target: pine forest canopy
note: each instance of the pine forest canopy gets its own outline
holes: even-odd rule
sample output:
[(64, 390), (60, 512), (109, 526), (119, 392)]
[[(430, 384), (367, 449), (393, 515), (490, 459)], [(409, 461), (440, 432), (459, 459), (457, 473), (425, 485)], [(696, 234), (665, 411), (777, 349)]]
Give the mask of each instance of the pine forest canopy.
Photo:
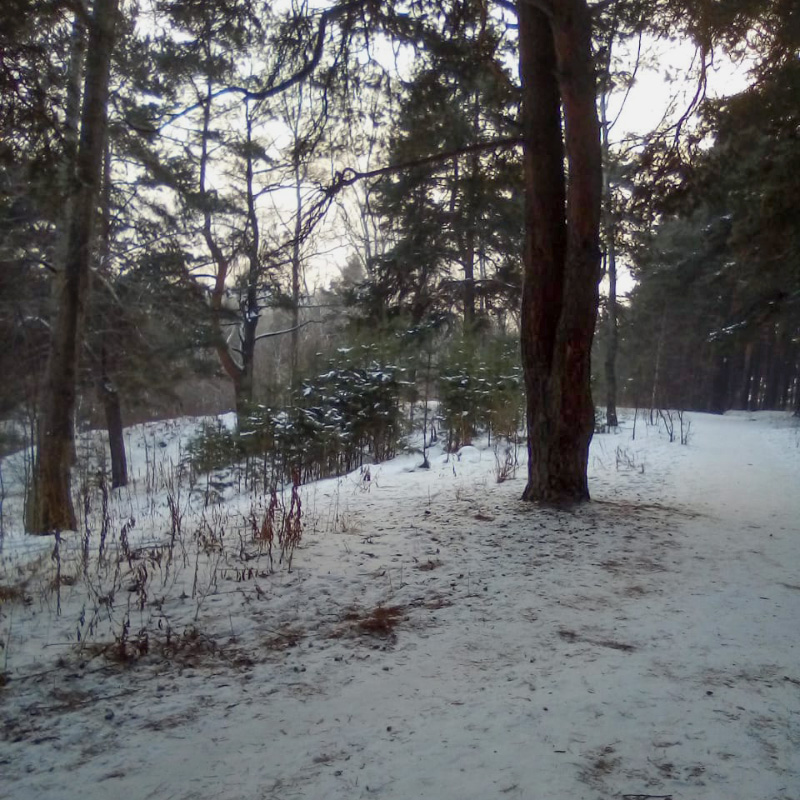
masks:
[[(146, 409), (184, 376), (219, 373), (230, 385), (242, 429), (259, 402), (291, 401), (327, 340), (392, 339), (428, 356), (411, 369), (417, 397), (428, 396), (434, 346), (458, 331), (481, 340), (513, 331), (519, 337), (529, 448), (528, 500), (558, 504), (589, 499), (586, 469), (594, 423), (591, 354), (606, 366), (595, 387), (607, 389), (610, 421), (618, 402), (718, 410), (742, 407), (800, 408), (800, 269), (797, 241), (798, 199), (790, 178), (798, 171), (800, 12), (790, 0), (736, 0), (726, 3), (665, 0), (433, 0), (254, 3), (170, 0), (142, 5), (102, 0), (89, 5), (11, 0), (0, 9), (0, 256), (3, 260), (1, 325), (7, 342), (0, 409), (7, 417), (23, 410), (40, 439), (28, 512), (30, 531), (75, 528), (70, 485), (77, 402), (96, 394), (110, 428), (115, 486), (125, 483), (122, 413), (136, 402)], [(613, 142), (608, 98), (627, 95), (649, 40), (669, 35), (695, 44), (697, 95), (683, 115), (634, 141)], [(703, 101), (708, 71), (719, 50), (751, 64), (752, 86), (734, 97)], [(347, 267), (326, 292), (309, 289), (306, 272), (345, 240), (350, 256)], [(625, 303), (616, 303), (616, 257), (629, 262), (637, 285)], [(604, 272), (610, 288), (601, 303), (598, 286)]]

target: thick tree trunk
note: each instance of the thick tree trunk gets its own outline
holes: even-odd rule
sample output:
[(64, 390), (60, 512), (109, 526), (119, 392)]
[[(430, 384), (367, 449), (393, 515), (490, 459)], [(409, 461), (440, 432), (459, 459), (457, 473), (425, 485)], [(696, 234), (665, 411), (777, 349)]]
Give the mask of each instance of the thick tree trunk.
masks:
[[(601, 154), (591, 50), (591, 21), (584, 0), (566, 0), (547, 14), (530, 1), (518, 3), (526, 192), (524, 278), (521, 318), (522, 361), (526, 384), (529, 468), (524, 500), (551, 503), (589, 500), (587, 475), (588, 453), (594, 426), (594, 413), (590, 389), (590, 352), (596, 322), (600, 268), (599, 236), (601, 189)], [(564, 170), (564, 154), (569, 166), (568, 180)], [(565, 126), (562, 134), (562, 110)]]
[[(66, 263), (73, 202), (79, 187), (76, 180), (76, 165), (80, 134), (81, 90), (86, 48), (86, 29), (80, 14), (76, 14), (72, 28), (69, 59), (66, 77), (63, 135), (63, 156), (60, 169), (60, 190), (62, 201), (58, 249), (56, 255), (56, 263), (60, 268)], [(57, 303), (59, 293), (63, 288), (64, 273), (62, 268), (53, 284), (53, 296)]]
[(105, 136), (110, 65), (117, 0), (96, 0), (90, 30), (81, 121), (81, 133), (76, 163), (77, 190), (72, 207), (64, 272), (64, 281), (54, 322), (45, 385), (44, 411), (39, 437), (32, 503), (26, 524), (30, 532), (48, 532), (76, 528), (76, 519), (70, 489), (70, 454), (74, 437), (72, 421), (76, 402), (78, 364), (89, 286), (93, 226), (100, 183)]

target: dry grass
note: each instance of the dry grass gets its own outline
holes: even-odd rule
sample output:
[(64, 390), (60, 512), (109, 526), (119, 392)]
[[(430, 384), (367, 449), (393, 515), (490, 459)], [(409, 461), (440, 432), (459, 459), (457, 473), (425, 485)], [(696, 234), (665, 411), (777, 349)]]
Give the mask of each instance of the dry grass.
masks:
[(271, 636), (262, 642), (262, 646), (266, 649), (273, 651), (281, 651), (297, 647), (305, 634), (304, 630), (300, 628), (294, 629), (286, 627), (279, 630), (271, 631)]
[(0, 585), (0, 605), (8, 603), (19, 602), (29, 602), (29, 597), (26, 592), (26, 588), (25, 584), (16, 584), (12, 585)]
[(393, 635), (395, 628), (404, 617), (405, 611), (404, 606), (396, 606), (386, 607), (378, 606), (367, 616), (358, 621), (357, 628), (361, 634), (382, 637), (388, 637)]
[(338, 628), (331, 634), (332, 638), (341, 638), (349, 635), (364, 636), (393, 640), (395, 636), (395, 629), (401, 621), (408, 619), (405, 606), (383, 606), (379, 605), (370, 611), (365, 612), (354, 606), (345, 612), (342, 618), (346, 624)]
[(111, 663), (123, 666), (132, 666), (144, 660), (165, 660), (181, 668), (193, 669), (208, 664), (223, 663), (241, 669), (247, 669), (255, 663), (253, 659), (231, 641), (222, 646), (212, 637), (192, 626), (180, 633), (168, 630), (162, 637), (149, 636), (150, 632), (145, 630), (119, 637), (114, 643), (89, 642), (84, 644), (81, 651), (84, 657), (93, 658), (99, 656)]

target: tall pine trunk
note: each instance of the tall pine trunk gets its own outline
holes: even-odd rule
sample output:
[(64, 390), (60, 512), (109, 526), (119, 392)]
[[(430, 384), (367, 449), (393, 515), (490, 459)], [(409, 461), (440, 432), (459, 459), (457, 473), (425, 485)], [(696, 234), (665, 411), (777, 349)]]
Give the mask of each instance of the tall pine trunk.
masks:
[[(109, 445), (112, 479), (112, 488), (126, 487), (128, 482), (126, 453), (124, 443), (124, 431), (120, 395), (112, 376), (115, 359), (112, 354), (117, 353), (119, 345), (114, 336), (103, 330), (101, 334), (98, 385), (98, 391), (103, 406)], [(112, 220), (111, 215), (111, 151), (107, 139), (104, 156), (102, 201), (102, 225), (99, 270), (108, 271), (111, 257)]]
[[(594, 414), (590, 388), (590, 354), (597, 313), (600, 260), (601, 150), (591, 49), (591, 19), (585, 0), (566, 0), (547, 12), (528, 0), (518, 3), (526, 195), (524, 273), (521, 324), (522, 359), (526, 385), (529, 468), (524, 500), (553, 503), (589, 500), (587, 473), (589, 447), (594, 427)], [(568, 164), (568, 176), (564, 168), (564, 155)]]
[(53, 325), (45, 385), (42, 422), (40, 427), (32, 502), (26, 520), (27, 529), (32, 532), (48, 532), (76, 528), (76, 518), (71, 495), (71, 453), (74, 436), (72, 420), (76, 404), (78, 366), (88, 294), (96, 205), (101, 182), (102, 159), (106, 134), (108, 89), (117, 0), (96, 0), (90, 25), (79, 145), (76, 158), (76, 191), (70, 211), (69, 230), (58, 307)]
[[(603, 170), (602, 226), (605, 249), (605, 271), (608, 278), (607, 314), (607, 333), (604, 365), (606, 389), (606, 424), (609, 429), (618, 427), (617, 404), (617, 382), (616, 367), (618, 348), (617, 265), (616, 263), (616, 229), (612, 205), (613, 197), (610, 173), (611, 152), (609, 138), (609, 124), (607, 116), (607, 94), (604, 90), (600, 95), (600, 103), (601, 147)], [(606, 72), (610, 69), (610, 48)]]

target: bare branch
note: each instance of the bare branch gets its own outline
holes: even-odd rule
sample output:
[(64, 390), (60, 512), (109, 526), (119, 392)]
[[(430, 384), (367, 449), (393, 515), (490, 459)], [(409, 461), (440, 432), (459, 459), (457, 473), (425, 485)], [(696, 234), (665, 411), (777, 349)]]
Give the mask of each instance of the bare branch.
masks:
[(508, 137), (489, 141), (476, 143), (452, 150), (438, 153), (418, 159), (362, 172), (351, 168), (346, 168), (337, 174), (333, 183), (324, 191), (331, 196), (338, 193), (341, 189), (351, 185), (361, 180), (374, 178), (422, 166), (426, 166), (444, 162), (461, 155), (473, 154), (493, 150), (508, 149), (521, 145), (524, 140), (520, 137)]
[(245, 99), (263, 100), (280, 94), (306, 79), (318, 66), (322, 56), (328, 23), (365, 4), (366, 0), (351, 0), (340, 5), (324, 10), (321, 15), (312, 57), (294, 74), (280, 82), (259, 91), (255, 91), (239, 86), (230, 86), (219, 90), (212, 95), (212, 100), (229, 93), (241, 94)]
[(311, 324), (322, 324), (322, 320), (307, 320), (301, 324), (277, 331), (272, 331), (260, 334), (255, 337), (255, 342), (268, 338), (284, 335), (303, 328)]

